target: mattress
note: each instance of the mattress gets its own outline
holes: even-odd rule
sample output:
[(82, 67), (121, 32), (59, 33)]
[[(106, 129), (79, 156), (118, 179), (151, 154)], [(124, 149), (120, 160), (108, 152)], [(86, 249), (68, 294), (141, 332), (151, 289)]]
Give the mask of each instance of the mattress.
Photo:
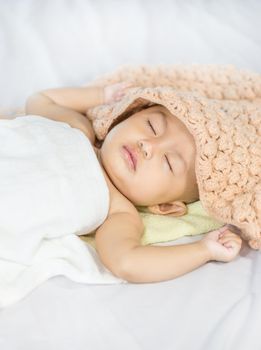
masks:
[[(261, 72), (261, 49), (260, 22), (261, 4), (258, 0), (182, 1), (162, 0), (159, 7), (158, 1), (127, 0), (123, 2), (112, 0), (77, 0), (73, 2), (62, 0), (48, 0), (41, 2), (31, 0), (15, 1), (0, 0), (0, 108), (13, 111), (23, 105), (26, 97), (35, 91), (51, 87), (82, 84), (124, 63), (207, 63), (234, 64), (240, 67)], [(261, 350), (261, 335), (259, 331), (261, 320), (261, 253), (250, 249), (244, 244), (239, 256), (231, 263), (210, 262), (198, 269), (177, 279), (158, 283), (103, 285), (92, 285), (76, 283), (60, 276), (48, 280), (20, 302), (0, 311), (0, 348), (6, 350), (54, 350), (85, 349), (100, 350), (124, 349), (137, 350), (157, 349), (206, 350)], [(202, 236), (182, 238), (167, 244), (177, 244), (190, 242)]]

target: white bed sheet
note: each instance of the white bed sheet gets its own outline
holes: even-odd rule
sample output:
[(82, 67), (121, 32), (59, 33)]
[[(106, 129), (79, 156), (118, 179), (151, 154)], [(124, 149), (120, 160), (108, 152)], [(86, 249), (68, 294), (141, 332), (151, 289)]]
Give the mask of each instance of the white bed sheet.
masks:
[[(62, 277), (57, 277), (44, 284), (19, 303), (1, 312), (0, 321), (0, 349), (11, 350), (24, 350), (33, 349), (42, 350), (71, 349), (84, 350), (88, 349), (103, 350), (123, 349), (130, 350), (172, 349), (215, 350), (227, 349), (246, 350), (260, 350), (261, 340), (260, 328), (261, 320), (261, 254), (250, 250), (246, 245), (236, 260), (228, 264), (212, 262), (193, 272), (177, 279), (160, 283), (117, 285), (86, 285), (73, 283)], [(187, 242), (188, 238), (179, 242)]]
[[(49, 0), (43, 1), (25, 0), (0, 1), (0, 108), (16, 108), (21, 106), (28, 95), (37, 90), (56, 86), (81, 84), (124, 63), (227, 63), (261, 72), (261, 38), (260, 23), (261, 3), (257, 0), (182, 1), (162, 0), (160, 8), (158, 1), (130, 0), (126, 1), (108, 0)], [(58, 350), (81, 349), (104, 350), (126, 349), (203, 350), (261, 350), (260, 326), (261, 322), (261, 254), (244, 247), (236, 260), (228, 264), (212, 262), (189, 274), (172, 281), (149, 284), (107, 285), (87, 285), (74, 283), (63, 277), (53, 278), (38, 288), (22, 301), (0, 312), (0, 349), (9, 350)], [(193, 240), (187, 238), (176, 243)]]

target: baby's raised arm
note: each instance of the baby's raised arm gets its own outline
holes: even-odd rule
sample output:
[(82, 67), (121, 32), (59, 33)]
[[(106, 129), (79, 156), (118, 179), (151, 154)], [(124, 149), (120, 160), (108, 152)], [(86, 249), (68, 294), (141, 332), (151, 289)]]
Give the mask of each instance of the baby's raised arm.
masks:
[(228, 262), (235, 258), (239, 252), (241, 247), (241, 238), (224, 227), (221, 231), (213, 231), (206, 235), (202, 240), (188, 244), (169, 246), (144, 246), (140, 245), (140, 239), (143, 231), (143, 227), (139, 219), (129, 213), (113, 213), (100, 227), (96, 232), (96, 247), (101, 260), (104, 264), (112, 273), (121, 278), (130, 282), (136, 283), (155, 282), (173, 279), (189, 272), (212, 260)]
[(34, 94), (29, 97), (26, 102), (26, 114), (36, 114), (54, 120), (68, 123), (71, 127), (80, 129), (88, 137), (92, 144), (94, 144), (95, 138), (94, 132), (91, 124), (86, 115), (86, 111), (90, 108), (98, 105), (116, 102), (124, 95), (126, 89), (129, 85), (124, 82), (102, 87), (95, 86), (66, 88), (60, 88), (44, 90)]
[(68, 123), (71, 127), (79, 129), (84, 132), (91, 142), (94, 143), (95, 137), (92, 125), (85, 115), (87, 109), (93, 106), (103, 103), (103, 89), (98, 87), (76, 87), (74, 88), (61, 88), (45, 90), (34, 94), (29, 97), (26, 102), (26, 114), (36, 114), (54, 120)]

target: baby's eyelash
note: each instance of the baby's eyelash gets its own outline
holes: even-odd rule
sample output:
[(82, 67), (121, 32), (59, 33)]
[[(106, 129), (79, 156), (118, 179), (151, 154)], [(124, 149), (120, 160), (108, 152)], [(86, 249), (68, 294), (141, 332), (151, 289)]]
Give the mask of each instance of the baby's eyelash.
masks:
[[(147, 120), (147, 123), (152, 130), (155, 135), (156, 135), (155, 129), (153, 127), (150, 121), (151, 120)], [(168, 164), (170, 171), (173, 172), (173, 170), (169, 161), (166, 155), (165, 156), (166, 160)]]
[(166, 155), (165, 156), (165, 157), (169, 166), (170, 169), (173, 173), (173, 170), (169, 161)]
[(150, 121), (151, 120), (147, 120), (147, 122), (155, 135), (156, 135), (155, 129), (153, 127)]

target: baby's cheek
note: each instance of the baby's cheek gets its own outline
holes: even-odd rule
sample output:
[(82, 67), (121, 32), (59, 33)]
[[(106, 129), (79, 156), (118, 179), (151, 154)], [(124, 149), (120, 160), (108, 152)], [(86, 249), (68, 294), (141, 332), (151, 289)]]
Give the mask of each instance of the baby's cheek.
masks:
[(174, 175), (176, 176), (180, 176), (187, 177), (189, 175), (187, 169), (186, 171), (186, 167), (183, 161), (177, 160), (175, 163), (174, 171)]
[(126, 195), (133, 204), (138, 205), (145, 205), (145, 206), (150, 204), (155, 196), (153, 192), (153, 188), (152, 188), (147, 182), (143, 183), (134, 184), (128, 188), (127, 192), (126, 190)]

